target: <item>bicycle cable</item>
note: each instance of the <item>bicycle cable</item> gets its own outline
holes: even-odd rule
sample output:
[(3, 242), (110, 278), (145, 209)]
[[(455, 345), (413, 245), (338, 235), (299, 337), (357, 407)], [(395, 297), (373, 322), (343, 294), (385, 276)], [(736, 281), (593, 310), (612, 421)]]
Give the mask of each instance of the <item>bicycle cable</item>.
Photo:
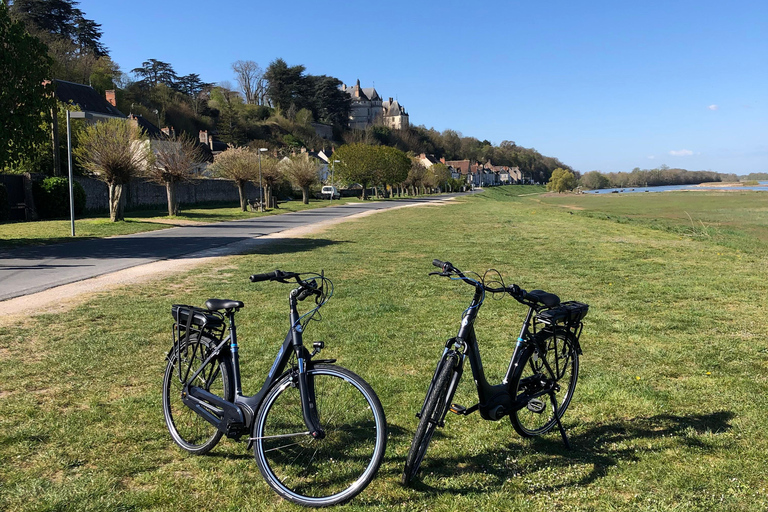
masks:
[(320, 286), (314, 288), (318, 293), (315, 297), (315, 302), (316, 306), (309, 311), (299, 317), (292, 327), (293, 328), (300, 324), (303, 331), (311, 320), (322, 321), (322, 316), (318, 311), (333, 296), (334, 290), (333, 282), (324, 276), (324, 271), (320, 274), (314, 273), (299, 273), (299, 275), (307, 275), (312, 276), (307, 279), (302, 279), (302, 283), (311, 281), (315, 284), (320, 279)]

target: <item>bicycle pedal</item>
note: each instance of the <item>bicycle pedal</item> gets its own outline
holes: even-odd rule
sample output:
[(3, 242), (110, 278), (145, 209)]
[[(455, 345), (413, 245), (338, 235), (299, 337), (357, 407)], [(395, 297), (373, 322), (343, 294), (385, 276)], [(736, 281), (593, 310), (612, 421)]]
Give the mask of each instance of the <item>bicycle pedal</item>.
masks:
[(527, 409), (535, 413), (539, 414), (543, 412), (546, 406), (544, 402), (540, 400), (536, 399), (531, 399), (527, 405)]
[(453, 413), (459, 415), (466, 415), (467, 408), (461, 405), (455, 403), (451, 405), (449, 410)]

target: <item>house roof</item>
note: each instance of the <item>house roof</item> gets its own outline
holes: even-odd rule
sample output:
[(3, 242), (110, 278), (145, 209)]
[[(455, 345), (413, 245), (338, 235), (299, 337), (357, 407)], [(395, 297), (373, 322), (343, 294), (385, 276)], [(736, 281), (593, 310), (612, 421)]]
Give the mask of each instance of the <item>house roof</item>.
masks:
[(156, 126), (144, 117), (140, 115), (129, 114), (128, 118), (131, 120), (136, 122), (138, 126), (142, 133), (153, 139), (161, 139), (166, 138), (166, 135)]
[(469, 172), (470, 162), (469, 160), (459, 160), (455, 161), (445, 161), (445, 165), (453, 167), (457, 169), (463, 174), (467, 174)]
[(106, 99), (90, 86), (61, 80), (55, 80), (55, 96), (60, 101), (77, 105), (84, 111), (125, 118), (126, 116), (115, 107), (110, 104)]

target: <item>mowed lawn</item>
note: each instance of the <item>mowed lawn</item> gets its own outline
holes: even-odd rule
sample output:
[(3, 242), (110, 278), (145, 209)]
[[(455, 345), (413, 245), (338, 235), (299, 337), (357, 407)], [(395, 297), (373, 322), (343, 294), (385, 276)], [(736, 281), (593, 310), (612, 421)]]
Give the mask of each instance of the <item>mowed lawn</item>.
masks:
[[(246, 445), (225, 439), (207, 456), (188, 456), (173, 444), (163, 422), (160, 397), (165, 355), (171, 345), (171, 303), (201, 304), (209, 297), (240, 299), (247, 305), (239, 315), (240, 351), (245, 391), (257, 391), (287, 330), (287, 284), (248, 282), (248, 274), (272, 270), (321, 271), (334, 280), (337, 292), (307, 332), (306, 341), (325, 340), (324, 357), (333, 357), (369, 381), (382, 400), (391, 432), (385, 461), (374, 483), (341, 510), (761, 511), (767, 510), (768, 396), (768, 224), (765, 220), (768, 194), (641, 194), (612, 197), (539, 195), (540, 187), (502, 187), (448, 205), (398, 209), (346, 223), (303, 240), (294, 240), (168, 279), (107, 292), (67, 313), (39, 316), (0, 332), (0, 510), (40, 510), (101, 511), (298, 510), (266, 486)], [(506, 280), (528, 289), (539, 288), (591, 304), (582, 339), (581, 372), (575, 396), (564, 420), (574, 450), (565, 450), (557, 432), (530, 441), (517, 436), (506, 418), (498, 422), (450, 415), (428, 450), (418, 482), (410, 489), (398, 483), (424, 394), (445, 340), (454, 335), (473, 290), (460, 283), (429, 275), (432, 258), (445, 259), (466, 270), (498, 269)], [(487, 376), (498, 383), (506, 369), (525, 310), (513, 300), (487, 298), (476, 327)], [(474, 387), (468, 371), (454, 401), (473, 406)], [(658, 225), (643, 217), (649, 214), (652, 208), (674, 203)]]

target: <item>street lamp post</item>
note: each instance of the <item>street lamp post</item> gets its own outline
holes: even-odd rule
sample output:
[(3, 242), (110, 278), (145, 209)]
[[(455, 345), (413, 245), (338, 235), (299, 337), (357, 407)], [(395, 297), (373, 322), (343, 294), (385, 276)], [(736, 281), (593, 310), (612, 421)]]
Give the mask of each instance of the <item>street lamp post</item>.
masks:
[[(334, 175), (335, 163), (340, 163), (340, 160), (333, 160), (332, 163), (331, 167), (331, 171), (332, 175), (331, 176), (331, 186), (335, 188), (334, 181)], [(330, 196), (330, 200), (328, 201), (332, 202), (333, 195), (334, 193), (332, 188), (332, 190)]]
[(259, 208), (262, 213), (264, 210), (264, 191), (262, 178), (261, 163), (261, 153), (265, 152), (269, 149), (265, 148), (259, 148), (258, 152), (259, 158), (259, 172), (260, 192), (259, 196), (260, 200), (260, 204)]

